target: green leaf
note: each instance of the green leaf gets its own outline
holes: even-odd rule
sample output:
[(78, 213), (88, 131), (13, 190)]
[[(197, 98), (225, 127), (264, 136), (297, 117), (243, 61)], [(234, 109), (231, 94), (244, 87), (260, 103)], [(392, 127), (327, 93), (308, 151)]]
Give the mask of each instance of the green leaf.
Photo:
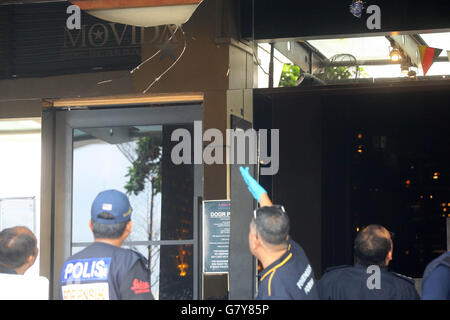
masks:
[(128, 194), (133, 194), (138, 195), (145, 187), (146, 180), (150, 180), (152, 183), (152, 190), (155, 194), (161, 192), (161, 169), (162, 147), (161, 148), (162, 140), (158, 137), (144, 137), (138, 139), (136, 150), (137, 157), (135, 161), (133, 161), (132, 166), (128, 168), (128, 171), (125, 176), (129, 178), (125, 186), (125, 188)]

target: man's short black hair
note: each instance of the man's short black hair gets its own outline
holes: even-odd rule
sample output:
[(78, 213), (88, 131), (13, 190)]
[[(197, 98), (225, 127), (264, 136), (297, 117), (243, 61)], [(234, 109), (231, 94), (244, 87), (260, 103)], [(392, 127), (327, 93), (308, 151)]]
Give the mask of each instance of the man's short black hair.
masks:
[(355, 239), (354, 248), (354, 252), (357, 262), (362, 265), (366, 266), (373, 265), (384, 266), (386, 258), (388, 254), (392, 248), (391, 241), (386, 235), (386, 229), (379, 225), (370, 225), (361, 230), (357, 235)]
[(11, 228), (7, 228), (0, 232), (0, 263), (10, 268), (14, 269), (20, 267), (26, 263), (27, 259), (35, 254), (35, 250), (37, 245), (37, 241), (35, 237), (29, 232), (19, 232), (17, 227), (13, 227)]
[(255, 227), (257, 232), (265, 242), (274, 245), (278, 245), (282, 244), (286, 242), (290, 227), (290, 223), (288, 215), (281, 208), (277, 206), (266, 206), (258, 209), (256, 217), (252, 221)]
[[(119, 223), (109, 224), (101, 223), (92, 221), (93, 230), (94, 238), (105, 239), (116, 239), (122, 236), (129, 221)], [(104, 212), (99, 215), (100, 218), (105, 219), (114, 219), (114, 216), (107, 212)]]

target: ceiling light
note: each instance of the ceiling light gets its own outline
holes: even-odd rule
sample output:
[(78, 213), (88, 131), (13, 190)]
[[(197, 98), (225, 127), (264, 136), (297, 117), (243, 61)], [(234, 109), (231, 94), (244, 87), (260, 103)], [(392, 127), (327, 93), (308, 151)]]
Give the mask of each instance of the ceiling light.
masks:
[(409, 62), (405, 60), (405, 61), (401, 63), (401, 72), (406, 75), (408, 75), (410, 66), (410, 63)]
[(202, 0), (165, 0), (167, 1), (151, 0), (119, 1), (115, 0), (93, 0), (89, 1), (73, 0), (71, 2), (95, 17), (105, 20), (124, 24), (145, 27), (173, 24), (180, 25), (188, 21)]
[(415, 79), (416, 77), (416, 71), (412, 70), (411, 69), (408, 73), (408, 77), (411, 79)]
[(402, 58), (400, 51), (396, 48), (393, 48), (390, 53), (390, 58), (392, 62), (397, 62), (401, 60)]

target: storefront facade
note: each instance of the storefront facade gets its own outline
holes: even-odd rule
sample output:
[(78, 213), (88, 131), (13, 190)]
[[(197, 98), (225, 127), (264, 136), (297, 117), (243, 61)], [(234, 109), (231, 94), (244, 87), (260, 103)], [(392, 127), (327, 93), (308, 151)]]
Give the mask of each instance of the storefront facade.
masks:
[[(205, 0), (181, 30), (164, 26), (146, 28), (112, 23), (95, 18), (83, 12), (81, 30), (69, 30), (65, 27), (67, 3), (62, 2), (5, 6), (0, 11), (2, 24), (0, 62), (0, 118), (42, 117), (42, 145), (40, 245), (40, 273), (50, 279), (52, 297), (56, 297), (56, 286), (63, 260), (93, 241), (88, 229), (89, 204), (99, 191), (113, 187), (128, 192), (135, 206), (135, 232), (125, 245), (145, 254), (154, 273), (152, 280), (153, 290), (160, 299), (252, 299), (257, 287), (257, 263), (248, 250), (247, 241), (248, 227), (255, 204), (248, 193), (235, 164), (210, 164), (194, 160), (196, 150), (202, 154), (209, 141), (195, 139), (209, 129), (218, 129), (225, 137), (227, 129), (249, 129), (257, 122), (258, 128), (288, 130), (301, 126), (299, 143), (310, 156), (295, 176), (307, 177), (298, 187), (308, 194), (307, 201), (300, 206), (302, 213), (294, 219), (299, 237), (319, 277), (325, 267), (335, 263), (351, 263), (351, 250), (329, 246), (340, 238), (325, 221), (334, 221), (330, 203), (340, 206), (347, 195), (332, 196), (325, 178), (346, 180), (344, 176), (332, 177), (325, 174), (322, 164), (328, 162), (335, 172), (344, 173), (343, 168), (333, 163), (331, 156), (323, 157), (322, 134), (333, 135), (322, 131), (322, 123), (333, 123), (320, 111), (321, 93), (310, 94), (297, 91), (283, 95), (283, 91), (255, 91), (259, 60), (254, 54), (254, 44), (261, 41), (346, 35), (369, 35), (420, 30), (448, 30), (450, 26), (439, 14), (433, 20), (432, 11), (422, 10), (422, 14), (428, 14), (423, 25), (414, 25), (414, 19), (393, 19), (417, 12), (413, 9), (396, 5), (397, 15), (386, 9), (387, 1), (377, 1), (384, 19), (381, 28), (369, 29), (364, 20), (346, 20), (334, 4), (293, 4), (285, 0), (276, 5), (274, 1), (211, 1)], [(202, 203), (206, 200), (231, 200), (229, 271), (223, 274), (203, 273), (204, 246)], [(192, 137), (192, 164), (174, 165), (170, 154), (177, 142), (172, 139), (176, 129), (182, 129)], [(266, 176), (262, 181), (278, 201), (289, 202), (282, 186), (295, 187), (286, 172), (296, 167), (289, 162), (277, 177)], [(294, 108), (299, 97), (309, 106), (300, 123), (291, 123), (281, 109), (284, 102)], [(146, 158), (154, 170), (143, 177), (134, 174), (143, 163), (139, 152), (151, 146), (154, 153)], [(334, 16), (328, 25), (320, 23), (321, 28), (311, 28), (323, 16)], [(308, 52), (304, 63), (312, 70), (315, 66), (313, 52)], [(295, 12), (322, 12), (312, 16), (295, 20)], [(351, 246), (352, 234), (346, 233), (342, 246)], [(160, 49), (161, 55), (134, 69)], [(219, 147), (226, 153), (231, 146), (224, 143)], [(275, 122), (268, 121), (265, 112), (269, 112)], [(283, 145), (290, 139), (281, 135)], [(438, 91), (449, 86), (444, 81)], [(350, 222), (337, 219), (346, 227)], [(369, 86), (360, 89), (372, 92)], [(251, 167), (255, 174), (259, 166)], [(291, 18), (282, 17), (287, 12)], [(366, 20), (372, 15), (365, 13)], [(289, 152), (282, 157), (290, 158)]]

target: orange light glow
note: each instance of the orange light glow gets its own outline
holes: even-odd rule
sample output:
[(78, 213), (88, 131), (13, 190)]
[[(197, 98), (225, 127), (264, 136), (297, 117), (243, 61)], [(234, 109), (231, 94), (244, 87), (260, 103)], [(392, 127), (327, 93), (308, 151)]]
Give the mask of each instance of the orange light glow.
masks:
[(185, 269), (187, 269), (189, 265), (185, 263), (183, 263), (178, 265), (178, 269), (180, 270), (179, 276), (183, 277), (187, 275), (187, 273)]
[(183, 277), (187, 275), (186, 268), (187, 270), (189, 266), (190, 265), (185, 262), (185, 256), (187, 255), (187, 251), (182, 247), (184, 246), (179, 246), (178, 249), (178, 253), (180, 253), (176, 256), (178, 264), (177, 263), (177, 268), (180, 270), (179, 275), (179, 276)]

